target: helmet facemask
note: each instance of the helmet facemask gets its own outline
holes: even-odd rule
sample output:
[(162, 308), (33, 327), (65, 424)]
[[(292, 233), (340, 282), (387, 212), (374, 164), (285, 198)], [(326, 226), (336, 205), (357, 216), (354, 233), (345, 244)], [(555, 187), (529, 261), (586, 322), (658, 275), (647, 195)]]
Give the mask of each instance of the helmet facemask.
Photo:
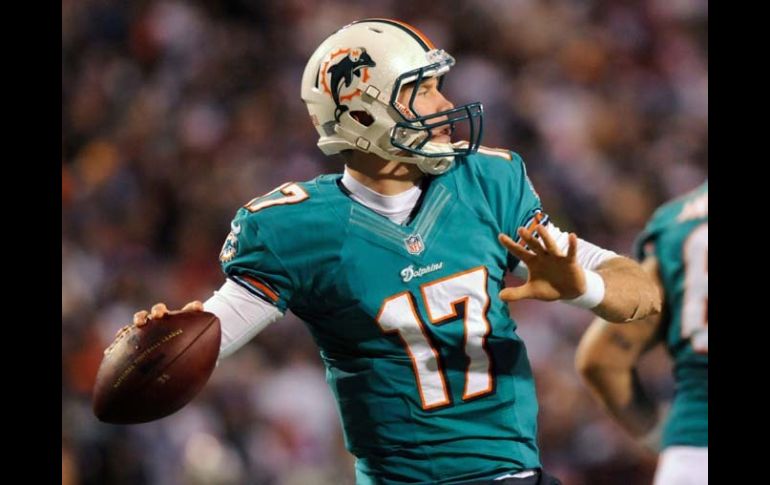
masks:
[[(478, 149), (483, 132), (483, 108), (480, 102), (471, 103), (439, 112), (420, 116), (413, 105), (422, 82), (433, 77), (438, 77), (439, 91), (444, 81), (443, 76), (454, 63), (454, 59), (442, 50), (436, 50), (429, 53), (437, 59), (435, 63), (407, 72), (398, 77), (393, 87), (390, 104), (395, 109), (399, 116), (391, 132), (390, 143), (395, 147), (421, 158), (435, 159), (432, 162), (439, 162), (439, 159), (452, 159), (457, 156), (463, 156), (475, 153)], [(448, 143), (431, 142), (433, 129), (448, 127), (451, 135), (459, 125), (465, 123), (469, 139), (467, 144), (461, 147)], [(403, 86), (413, 83), (411, 95), (406, 106), (398, 102), (398, 98)], [(427, 165), (431, 165), (431, 160), (426, 160)]]

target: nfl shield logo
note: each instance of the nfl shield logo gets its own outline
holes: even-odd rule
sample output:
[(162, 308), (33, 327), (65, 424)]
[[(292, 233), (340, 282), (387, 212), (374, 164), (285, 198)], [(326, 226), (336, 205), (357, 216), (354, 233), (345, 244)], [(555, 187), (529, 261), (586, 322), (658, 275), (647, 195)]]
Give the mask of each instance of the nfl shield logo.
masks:
[(423, 241), (419, 234), (414, 234), (403, 240), (408, 252), (411, 254), (419, 255), (425, 249)]

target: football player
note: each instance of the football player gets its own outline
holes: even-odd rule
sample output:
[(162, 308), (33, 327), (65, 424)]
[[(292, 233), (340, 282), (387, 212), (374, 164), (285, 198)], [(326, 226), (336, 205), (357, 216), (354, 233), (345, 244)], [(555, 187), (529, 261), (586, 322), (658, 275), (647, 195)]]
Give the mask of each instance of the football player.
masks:
[[(649, 447), (661, 449), (654, 485), (704, 485), (708, 482), (708, 182), (695, 190), (659, 208), (637, 242), (637, 255), (644, 258), (643, 265), (659, 283), (663, 296), (663, 312), (634, 323), (618, 325), (599, 318), (593, 322), (580, 342), (576, 356), (577, 368), (594, 395), (610, 414), (626, 431)], [(666, 420), (640, 385), (635, 368), (642, 354), (659, 343), (664, 343), (674, 361), (675, 395)]]
[[(521, 157), (512, 151), (482, 148), (483, 108), (479, 102), (455, 106), (441, 93), (441, 82), (456, 61), (413, 26), (394, 20), (368, 18), (343, 27), (320, 45), (307, 63), (302, 80), (302, 96), (319, 136), (318, 145), (324, 154), (345, 157), (345, 173), (321, 176), (306, 182), (288, 182), (238, 209), (219, 257), (227, 281), (206, 303), (192, 302), (184, 309), (213, 311), (222, 322), (221, 358), (234, 352), (289, 309), (306, 323), (317, 344), (340, 412), (347, 447), (356, 457), (357, 483), (514, 483), (519, 485), (560, 483), (543, 472), (536, 441), (537, 400), (526, 349), (508, 312), (508, 303), (527, 298), (568, 301), (615, 322), (647, 317), (660, 309), (660, 298), (653, 282), (634, 261), (567, 234), (550, 223), (529, 180)], [(135, 324), (143, 325), (168, 311), (163, 303), (135, 314)], [(504, 275), (514, 270), (528, 281), (520, 287), (504, 288)], [(456, 129), (468, 134), (466, 141), (452, 141)]]

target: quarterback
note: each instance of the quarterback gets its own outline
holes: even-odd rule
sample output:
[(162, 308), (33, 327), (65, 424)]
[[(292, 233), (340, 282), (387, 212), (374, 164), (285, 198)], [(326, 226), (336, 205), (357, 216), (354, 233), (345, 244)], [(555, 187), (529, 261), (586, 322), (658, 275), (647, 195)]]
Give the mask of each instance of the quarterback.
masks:
[[(537, 484), (560, 483), (543, 472), (536, 440), (537, 399), (526, 349), (508, 312), (508, 303), (523, 299), (564, 300), (612, 321), (631, 321), (658, 313), (661, 299), (653, 282), (638, 263), (561, 231), (550, 222), (528, 177), (521, 157), (513, 151), (482, 147), (483, 107), (479, 102), (455, 106), (441, 93), (442, 80), (456, 61), (413, 26), (390, 19), (366, 19), (347, 25), (323, 41), (309, 59), (302, 78), (301, 95), (319, 136), (318, 146), (325, 155), (345, 158), (345, 173), (323, 175), (306, 182), (288, 182), (246, 203), (235, 215), (220, 255), (226, 282), (205, 303), (191, 302), (183, 310), (206, 310), (218, 315), (222, 324), (221, 358), (228, 356), (289, 310), (302, 319), (317, 343), (331, 389), (337, 401), (347, 448), (356, 458), (357, 484), (429, 483), (434, 484), (486, 483)], [(147, 325), (169, 310), (161, 303), (134, 316), (135, 325)], [(504, 276), (512, 270), (523, 277), (525, 285), (505, 289)], [(468, 139), (454, 140), (458, 132)]]

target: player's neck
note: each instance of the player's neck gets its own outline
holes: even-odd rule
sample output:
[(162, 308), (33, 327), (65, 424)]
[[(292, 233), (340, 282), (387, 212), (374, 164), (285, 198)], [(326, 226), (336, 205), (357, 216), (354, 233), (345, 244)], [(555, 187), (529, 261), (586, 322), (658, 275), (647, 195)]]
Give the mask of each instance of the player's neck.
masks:
[(420, 184), (423, 174), (416, 165), (394, 161), (388, 161), (372, 155), (357, 154), (346, 161), (347, 172), (357, 181), (372, 190), (382, 195), (390, 196), (402, 193)]

